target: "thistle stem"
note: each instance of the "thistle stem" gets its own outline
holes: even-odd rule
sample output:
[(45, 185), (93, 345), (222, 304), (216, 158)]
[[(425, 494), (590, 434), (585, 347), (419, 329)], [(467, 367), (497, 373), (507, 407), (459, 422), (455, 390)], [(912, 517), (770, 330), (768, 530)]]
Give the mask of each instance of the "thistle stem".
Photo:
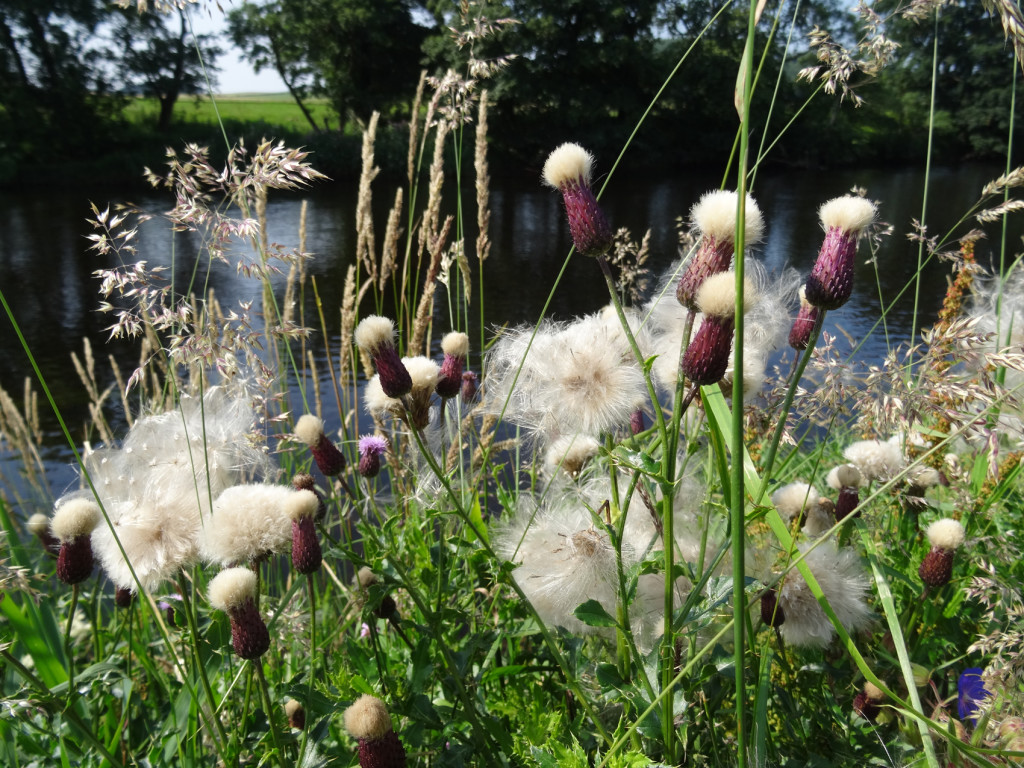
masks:
[(255, 670), (259, 682), (266, 714), (278, 764), (280, 768), (287, 768), (282, 749), (281, 738), (278, 729), (278, 724), (274, 715), (274, 710), (269, 688), (264, 672), (261, 660), (257, 658), (252, 660), (251, 665)]

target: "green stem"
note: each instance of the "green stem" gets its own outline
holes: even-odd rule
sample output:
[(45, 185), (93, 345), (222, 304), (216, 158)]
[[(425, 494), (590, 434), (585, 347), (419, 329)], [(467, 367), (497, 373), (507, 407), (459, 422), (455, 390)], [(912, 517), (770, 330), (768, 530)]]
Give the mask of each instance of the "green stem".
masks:
[(255, 670), (259, 682), (266, 714), (279, 768), (288, 768), (285, 761), (275, 712), (268, 685), (260, 659), (252, 659), (251, 664)]
[[(217, 715), (218, 707), (206, 670), (200, 655), (198, 626), (193, 610), (193, 604), (189, 597), (189, 592), (182, 579), (178, 579), (178, 585), (183, 604), (183, 609), (189, 628), (188, 634), (191, 645), (191, 650), (203, 689), (208, 702), (209, 712), (208, 719), (213, 724), (220, 742), (217, 746), (219, 753), (223, 756), (223, 745), (230, 743), (223, 724)], [(197, 707), (203, 712), (202, 702), (197, 699)]]

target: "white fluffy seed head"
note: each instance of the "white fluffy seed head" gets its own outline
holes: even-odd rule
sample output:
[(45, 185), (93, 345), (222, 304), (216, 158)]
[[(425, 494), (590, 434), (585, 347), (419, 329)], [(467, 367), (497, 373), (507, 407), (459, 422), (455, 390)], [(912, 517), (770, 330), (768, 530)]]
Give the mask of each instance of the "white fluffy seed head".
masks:
[(345, 710), (344, 717), (344, 727), (351, 737), (357, 740), (378, 740), (393, 730), (390, 717), (382, 701), (370, 695), (364, 694)]
[(215, 609), (230, 612), (243, 605), (248, 601), (254, 601), (257, 593), (257, 576), (252, 570), (242, 567), (233, 567), (222, 570), (209, 582), (208, 591), (210, 605)]
[(363, 566), (358, 571), (356, 575), (357, 582), (360, 588), (365, 589), (380, 582), (377, 576), (369, 566)]
[(868, 699), (877, 702), (883, 700), (885, 696), (882, 690), (872, 683), (866, 681), (863, 686), (863, 690)]
[(942, 476), (940, 472), (932, 467), (924, 466), (920, 466), (911, 470), (908, 474), (908, 482), (921, 489), (931, 488), (939, 485), (942, 481)]
[(431, 392), (435, 389), (440, 372), (440, 368), (436, 362), (424, 356), (401, 358), (410, 376), (414, 392)]
[(301, 492), (290, 487), (268, 484), (243, 484), (228, 488), (220, 494), (214, 502), (211, 516), (203, 524), (200, 546), (202, 555), (205, 560), (227, 566), (250, 562), (267, 554), (286, 551), (292, 540), (292, 526), (286, 508), (291, 499)]
[[(719, 190), (706, 193), (691, 210), (691, 216), (697, 229), (704, 235), (709, 235), (717, 240), (730, 242), (734, 241), (737, 218), (737, 192)], [(745, 208), (745, 240), (747, 244), (756, 242), (762, 238), (764, 226), (762, 213), (752, 197), (747, 194)]]
[(904, 467), (906, 462), (899, 445), (888, 441), (872, 440), (865, 440), (855, 442), (846, 448), (843, 453), (844, 457), (859, 470), (865, 482), (869, 482), (877, 480), (885, 482), (890, 480), (898, 474)]
[(295, 426), (294, 433), (299, 440), (310, 446), (316, 446), (324, 436), (324, 424), (322, 419), (316, 416), (309, 414), (304, 414), (298, 420)]
[(542, 173), (544, 182), (553, 188), (560, 189), (567, 184), (574, 183), (589, 186), (594, 158), (590, 153), (579, 145), (574, 143), (564, 143), (551, 152), (546, 161)]
[(835, 198), (823, 204), (819, 210), (819, 217), (822, 225), (826, 230), (837, 227), (845, 232), (858, 233), (873, 222), (876, 214), (876, 206), (870, 201), (859, 196), (848, 195)]
[(42, 513), (35, 513), (29, 517), (26, 523), (28, 530), (34, 535), (38, 537), (42, 537), (50, 532), (50, 518), (46, 515)]
[[(733, 316), (736, 304), (735, 273), (731, 272), (724, 272), (709, 277), (703, 284), (697, 293), (696, 302), (699, 310), (706, 315), (720, 318)], [(756, 303), (756, 292), (752, 281), (745, 279), (742, 307), (745, 311)]]
[(372, 315), (363, 319), (358, 325), (354, 333), (354, 339), (358, 347), (371, 356), (380, 348), (394, 345), (395, 330), (393, 321), (388, 318), (376, 315)]
[(816, 504), (819, 497), (817, 490), (809, 484), (797, 481), (781, 487), (772, 494), (772, 501), (782, 517), (788, 522), (801, 513), (801, 511)]
[(298, 521), (304, 518), (315, 516), (319, 506), (319, 501), (315, 493), (310, 490), (299, 490), (286, 500), (284, 507), (286, 513), (291, 520)]
[(98, 505), (90, 499), (77, 498), (68, 501), (57, 508), (50, 522), (50, 528), (53, 535), (61, 542), (68, 542), (80, 537), (90, 535), (101, 519), (101, 511)]
[(388, 396), (383, 390), (378, 374), (374, 374), (367, 383), (363, 395), (363, 401), (367, 411), (376, 418), (381, 419), (388, 415), (398, 416), (404, 413), (404, 408), (401, 400)]
[(826, 478), (826, 482), (829, 487), (838, 490), (845, 488), (858, 488), (862, 483), (863, 479), (861, 474), (857, 467), (851, 464), (844, 464), (835, 467), (829, 472)]
[(934, 522), (929, 525), (926, 532), (929, 541), (934, 548), (951, 551), (960, 547), (965, 539), (965, 532), (961, 523), (951, 518), (945, 518)]
[(447, 355), (464, 359), (467, 357), (469, 350), (469, 338), (467, 334), (460, 332), (450, 332), (443, 337), (441, 344), (442, 351)]
[(595, 438), (585, 435), (566, 435), (555, 440), (545, 453), (545, 469), (549, 476), (553, 476), (559, 469), (573, 477), (577, 476), (587, 462), (599, 453), (600, 444)]

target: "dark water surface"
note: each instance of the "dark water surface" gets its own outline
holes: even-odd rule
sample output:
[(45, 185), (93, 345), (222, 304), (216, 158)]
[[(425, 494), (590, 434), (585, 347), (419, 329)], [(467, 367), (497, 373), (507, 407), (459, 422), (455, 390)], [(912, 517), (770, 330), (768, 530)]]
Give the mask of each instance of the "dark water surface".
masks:
[[(96, 312), (98, 280), (91, 273), (110, 264), (88, 252), (90, 198), (101, 208), (122, 200), (113, 194), (55, 190), (46, 194), (0, 194), (0, 288), (76, 440), (88, 422), (87, 398), (69, 359), (72, 350), (81, 353), (83, 336), (91, 340), (102, 384), (110, 383), (108, 355), (113, 355), (128, 374), (137, 364), (137, 353), (130, 343), (107, 343), (109, 318)], [(820, 204), (859, 185), (880, 203), (880, 217), (895, 226), (877, 258), (878, 280), (864, 244), (859, 253), (854, 297), (841, 310), (829, 313), (826, 331), (864, 343), (857, 356), (866, 361), (879, 361), (891, 344), (908, 342), (914, 314), (914, 291), (908, 291), (887, 316), (889, 340), (878, 325), (880, 297), (889, 305), (918, 270), (918, 245), (907, 238), (913, 219), (921, 218), (924, 177), (921, 171), (873, 169), (817, 172), (761, 173), (753, 192), (765, 216), (766, 236), (753, 253), (773, 271), (788, 263), (806, 274), (815, 259), (822, 235), (816, 216)], [(566, 257), (570, 240), (558, 195), (531, 179), (496, 181), (492, 190), (491, 255), (484, 268), (486, 314), (489, 325), (532, 323), (537, 319)], [(703, 192), (718, 187), (721, 179), (704, 173), (659, 180), (615, 176), (602, 199), (614, 227), (629, 227), (638, 241), (648, 227), (652, 229), (649, 266), (658, 276), (678, 257), (676, 218), (685, 215)], [(316, 256), (307, 270), (317, 281), (334, 350), (344, 278), (354, 250), (355, 183), (309, 193), (307, 249)], [(929, 235), (958, 237), (977, 224), (960, 222), (979, 197), (982, 186), (1001, 172), (998, 166), (969, 165), (932, 171), (926, 220)], [(197, 234), (171, 234), (165, 225), (154, 221), (139, 232), (137, 259), (173, 268), (177, 285), (186, 284), (203, 246)], [(563, 318), (596, 310), (607, 303), (607, 288), (594, 261), (574, 256), (554, 294), (548, 314)], [(10, 321), (3, 315), (0, 319), (0, 385), (18, 401), (31, 366)], [(58, 493), (73, 480), (68, 449), (51, 410), (43, 403), (41, 412), (52, 484)], [(268, 240), (291, 246), (297, 245), (301, 197), (273, 197), (268, 206)], [(950, 265), (933, 261), (922, 272), (916, 329), (931, 325), (942, 302)], [(255, 298), (253, 281), (238, 276), (230, 265), (214, 264), (209, 281), (225, 309)], [(999, 259), (1000, 226), (990, 224), (977, 252), (982, 263)], [(374, 186), (379, 239), (394, 185), (380, 179)], [(132, 200), (147, 210), (158, 212), (171, 207), (168, 197), (150, 196)], [(0, 445), (0, 481), (11, 474), (18, 457), (4, 456)], [(1008, 236), (1008, 254), (1020, 251), (1019, 227)], [(438, 335), (447, 329), (443, 300), (437, 309)], [(475, 221), (472, 188), (464, 191), (470, 222)], [(322, 359), (323, 347), (314, 334), (313, 353)], [(311, 297), (306, 303), (306, 318), (316, 318)], [(475, 224), (469, 223), (470, 240), (475, 237)], [(283, 278), (276, 281), (280, 298)]]

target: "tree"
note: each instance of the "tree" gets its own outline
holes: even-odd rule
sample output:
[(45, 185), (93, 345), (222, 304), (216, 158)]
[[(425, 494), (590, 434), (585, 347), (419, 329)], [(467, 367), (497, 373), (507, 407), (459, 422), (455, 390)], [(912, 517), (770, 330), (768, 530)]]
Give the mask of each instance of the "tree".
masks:
[(208, 90), (207, 79), (212, 86), (216, 81), (216, 59), (223, 53), (220, 48), (212, 44), (210, 35), (192, 36), (184, 11), (178, 10), (176, 24), (161, 14), (127, 12), (114, 33), (121, 49), (118, 67), (122, 75), (122, 81), (127, 88), (136, 88), (144, 94), (158, 99), (160, 107), (157, 123), (158, 130), (165, 131), (170, 127), (176, 102), (181, 94), (197, 94)]
[[(96, 137), (89, 127), (97, 124), (98, 103), (110, 87), (99, 64), (103, 53), (90, 45), (97, 27), (104, 17), (103, 4), (98, 0), (1, 0), (0, 5), (0, 68), (6, 85), (0, 91), (0, 133), (6, 144), (34, 150), (46, 146), (58, 149), (70, 145), (86, 145)], [(71, 136), (65, 135), (69, 124), (79, 127)]]
[[(413, 21), (411, 0), (272, 0), (264, 4), (246, 3), (228, 14), (229, 29), (236, 45), (240, 46), (254, 67), (274, 66), (299, 103), (308, 95), (327, 97), (340, 118), (365, 123), (374, 110), (385, 111), (406, 100), (415, 87), (426, 30)], [(307, 112), (311, 125), (317, 126)]]

